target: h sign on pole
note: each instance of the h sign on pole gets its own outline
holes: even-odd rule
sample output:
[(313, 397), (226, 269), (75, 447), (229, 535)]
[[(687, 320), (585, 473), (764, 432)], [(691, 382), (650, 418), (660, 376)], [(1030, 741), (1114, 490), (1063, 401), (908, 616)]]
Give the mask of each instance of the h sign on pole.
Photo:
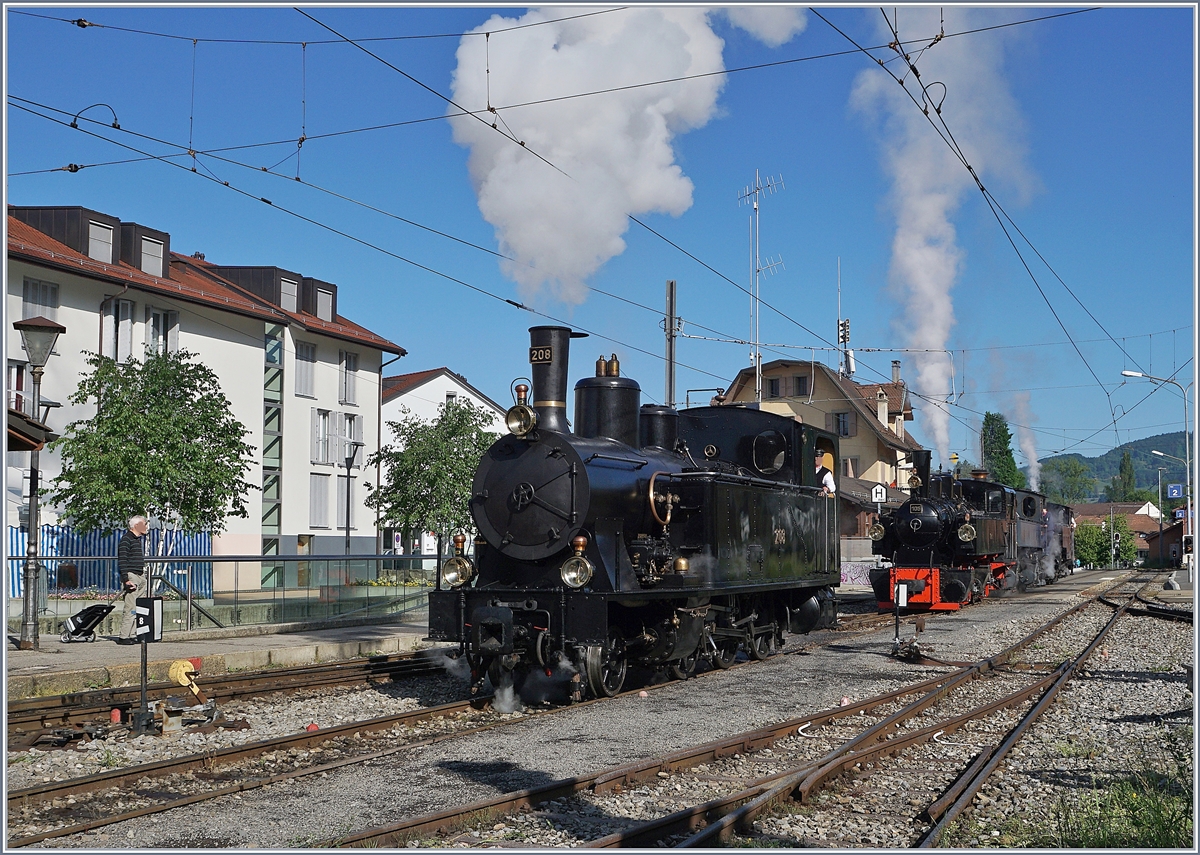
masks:
[(886, 503), (887, 499), (887, 489), (885, 484), (877, 484), (872, 487), (871, 500), (873, 503), (880, 504)]

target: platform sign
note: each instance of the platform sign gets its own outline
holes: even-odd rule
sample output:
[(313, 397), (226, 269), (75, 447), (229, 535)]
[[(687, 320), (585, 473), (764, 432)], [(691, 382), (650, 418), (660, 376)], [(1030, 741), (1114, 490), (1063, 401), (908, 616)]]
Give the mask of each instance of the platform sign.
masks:
[(1186, 518), (1187, 512), (1185, 508), (1177, 508), (1174, 512), (1174, 518), (1177, 520), (1181, 520)]
[(1176, 499), (1183, 498), (1183, 484), (1167, 484), (1167, 498)]
[(887, 487), (883, 484), (877, 484), (872, 487), (871, 498), (871, 502), (878, 504), (886, 503), (887, 499)]
[(136, 598), (134, 611), (135, 617), (135, 637), (140, 641), (157, 642), (162, 640), (163, 622), (163, 601), (161, 597)]

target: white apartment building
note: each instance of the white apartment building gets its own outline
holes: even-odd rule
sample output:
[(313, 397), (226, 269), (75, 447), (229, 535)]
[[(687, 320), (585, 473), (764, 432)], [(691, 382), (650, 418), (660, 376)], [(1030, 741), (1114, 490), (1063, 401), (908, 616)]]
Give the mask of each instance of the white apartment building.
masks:
[[(170, 252), (170, 234), (79, 207), (9, 207), (7, 222), (8, 320), (45, 316), (66, 327), (45, 369), (40, 394), (61, 404), (46, 420), (60, 434), (71, 421), (89, 418), (91, 408), (67, 402), (86, 366), (87, 352), (98, 352), (120, 360), (140, 358), (148, 347), (188, 350), (215, 372), (236, 418), (249, 430), (246, 440), (257, 451), (245, 479), (263, 488), (248, 493), (248, 518), (230, 517), (225, 532), (214, 539), (213, 553), (227, 555), (343, 554), (348, 512), (352, 552), (374, 553), (378, 544), (373, 513), (365, 505), (364, 481), (375, 475), (362, 461), (380, 446), (379, 407), (383, 354), (405, 354), (403, 348), (337, 314), (337, 286), (276, 267), (228, 267)], [(27, 362), (19, 335), (6, 331), (8, 406), (29, 409)], [(8, 453), (6, 504), (8, 526), (18, 525), (18, 508), (27, 501), (28, 452)], [(41, 452), (41, 483), (47, 486), (62, 469), (56, 453)], [(352, 441), (363, 442), (349, 470), (349, 503), (345, 457)], [(283, 581), (275, 567), (263, 561), (263, 580), (269, 585)], [(57, 523), (57, 508), (42, 505), (42, 523)], [(253, 587), (250, 580), (239, 577), (239, 588)]]

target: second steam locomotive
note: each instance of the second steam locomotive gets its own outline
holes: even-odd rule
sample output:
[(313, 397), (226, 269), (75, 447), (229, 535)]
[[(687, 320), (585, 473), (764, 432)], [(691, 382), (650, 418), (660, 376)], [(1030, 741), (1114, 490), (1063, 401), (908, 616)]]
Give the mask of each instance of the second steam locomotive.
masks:
[(566, 421), (568, 351), (571, 339), (587, 335), (559, 326), (531, 327), (532, 396), (524, 384), (516, 386), (517, 402), (505, 417), (508, 430), (487, 452), (476, 470), (470, 507), (478, 530), (473, 559), (464, 552), (465, 536), (456, 537), (456, 555), (445, 562), (429, 599), (430, 638), (458, 643), (471, 667), (473, 696), (489, 678), (496, 688), (537, 674), (566, 673), (568, 699), (611, 696), (621, 691), (630, 665), (666, 668), (677, 677), (689, 676), (700, 660), (728, 668), (741, 648), (753, 659), (773, 653), (787, 632), (802, 633), (836, 622), (834, 590), (840, 580), (837, 503), (817, 485), (811, 461), (820, 453), (833, 469), (839, 454), (836, 435), (758, 409), (726, 406), (682, 410), (640, 403), (640, 385), (621, 375), (616, 358), (598, 360), (596, 374), (576, 383), (574, 431)]
[(914, 452), (915, 471), (910, 499), (870, 527), (874, 554), (883, 556), (892, 566), (871, 570), (870, 581), (880, 610), (891, 610), (899, 603), (908, 610), (952, 610), (993, 594), (1051, 583), (1072, 571), (1074, 559), (1072, 508), (1052, 502), (1043, 495), (979, 478), (961, 479), (947, 473), (930, 474), (930, 451)]

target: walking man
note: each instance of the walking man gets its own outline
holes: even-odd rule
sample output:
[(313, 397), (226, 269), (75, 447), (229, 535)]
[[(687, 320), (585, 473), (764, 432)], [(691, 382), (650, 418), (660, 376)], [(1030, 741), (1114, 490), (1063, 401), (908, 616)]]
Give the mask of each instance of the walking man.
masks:
[(145, 516), (137, 515), (128, 520), (127, 527), (118, 544), (117, 559), (118, 568), (124, 591), (123, 603), (124, 611), (117, 644), (136, 644), (134, 610), (137, 599), (148, 596), (148, 587), (144, 564), (144, 552), (142, 539), (148, 531), (148, 522)]

